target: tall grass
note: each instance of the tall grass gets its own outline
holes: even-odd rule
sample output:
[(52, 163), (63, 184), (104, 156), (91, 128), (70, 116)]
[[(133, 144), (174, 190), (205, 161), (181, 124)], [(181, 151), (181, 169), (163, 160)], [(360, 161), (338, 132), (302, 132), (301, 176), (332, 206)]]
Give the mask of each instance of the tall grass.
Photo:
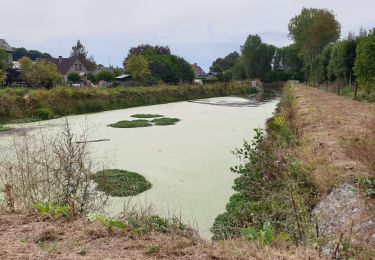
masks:
[(12, 88), (0, 89), (0, 123), (8, 123), (14, 121), (36, 119), (44, 119), (75, 114), (91, 113), (109, 110), (134, 107), (173, 102), (196, 99), (247, 93), (252, 90), (250, 87), (236, 83), (226, 84), (217, 83), (202, 86), (194, 85), (188, 85), (148, 87), (132, 87), (127, 88), (123, 87), (111, 88), (83, 88), (79, 89), (64, 87), (57, 87), (50, 90), (40, 89)]

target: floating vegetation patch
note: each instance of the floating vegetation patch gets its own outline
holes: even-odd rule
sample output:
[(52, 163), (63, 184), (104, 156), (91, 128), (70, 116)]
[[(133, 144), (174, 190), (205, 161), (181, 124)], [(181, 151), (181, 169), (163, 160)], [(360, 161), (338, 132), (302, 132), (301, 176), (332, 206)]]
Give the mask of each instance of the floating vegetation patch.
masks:
[(143, 119), (131, 120), (125, 120), (117, 122), (118, 123), (108, 125), (108, 126), (116, 128), (132, 128), (145, 127), (149, 127), (155, 125), (163, 126), (170, 125), (174, 125), (181, 120), (177, 118), (168, 118), (158, 114), (135, 114), (130, 117), (137, 118), (141, 118)]
[(155, 118), (157, 119), (152, 119), (154, 120), (150, 121), (156, 125), (174, 125), (181, 120), (177, 118)]
[(163, 115), (155, 114), (134, 114), (136, 115), (132, 115), (131, 117), (136, 118), (141, 118), (145, 119), (150, 118), (158, 118), (163, 117)]
[(113, 197), (121, 197), (134, 196), (146, 191), (152, 187), (152, 184), (143, 176), (137, 173), (127, 171), (123, 170), (113, 169), (109, 169), (107, 170), (99, 171), (92, 177), (97, 184), (97, 189)]
[(114, 124), (113, 124), (108, 125), (111, 127), (118, 128), (134, 128), (145, 127), (149, 127), (153, 125), (147, 120), (134, 120), (128, 121), (130, 120), (123, 120), (125, 121), (120, 121)]

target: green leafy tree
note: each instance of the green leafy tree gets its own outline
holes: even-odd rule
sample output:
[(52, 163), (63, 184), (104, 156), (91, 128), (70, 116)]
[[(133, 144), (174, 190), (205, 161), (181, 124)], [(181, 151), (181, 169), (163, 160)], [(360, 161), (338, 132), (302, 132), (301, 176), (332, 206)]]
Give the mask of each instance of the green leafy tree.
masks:
[(231, 70), (232, 70), (233, 75), (233, 79), (238, 80), (242, 80), (246, 79), (246, 70), (242, 59), (241, 59), (236, 63), (235, 63)]
[(375, 82), (375, 30), (372, 30), (367, 36), (363, 36), (359, 38), (358, 47), (357, 45), (356, 54), (357, 54), (355, 62), (354, 71), (358, 81), (361, 85), (366, 90), (367, 94), (374, 90)]
[(332, 48), (330, 60), (328, 68), (329, 68), (329, 74), (332, 75), (331, 78), (335, 78), (344, 84), (349, 84), (352, 80), (353, 74), (353, 70), (356, 53), (357, 40), (352, 36), (335, 44)]
[(33, 87), (51, 88), (56, 85), (62, 83), (62, 76), (57, 70), (57, 66), (44, 60), (38, 60), (34, 64), (30, 58), (24, 57), (19, 60), (21, 65), (21, 76), (24, 81), (28, 83)]
[(100, 72), (96, 75), (96, 79), (97, 81), (101, 81), (104, 80), (102, 81), (113, 82), (115, 80), (115, 76), (113, 72), (108, 70), (104, 70)]
[(234, 52), (229, 54), (223, 58), (219, 58), (215, 60), (210, 68), (210, 71), (213, 72), (217, 72), (217, 73), (226, 71), (227, 70), (232, 69), (240, 60), (240, 55), (238, 52)]
[(272, 69), (272, 62), (276, 49), (274, 46), (263, 43), (261, 39), (258, 35), (250, 35), (241, 49), (244, 65), (246, 70), (247, 78), (251, 79), (252, 78), (260, 78)]
[(4, 50), (0, 49), (0, 70), (6, 70), (8, 67), (8, 55)]
[(289, 35), (295, 42), (300, 51), (309, 70), (312, 70), (314, 65), (318, 64), (316, 59), (324, 48), (327, 45), (338, 40), (341, 32), (341, 24), (337, 21), (333, 12), (326, 9), (308, 8), (303, 8), (302, 12), (298, 15), (292, 18), (288, 26), (289, 31)]
[(146, 60), (149, 73), (143, 80), (147, 77), (148, 81), (155, 82), (162, 80), (166, 83), (170, 83), (191, 82), (194, 78), (194, 73), (192, 69), (190, 64), (184, 59), (175, 55), (171, 54), (169, 47), (165, 46), (140, 45), (140, 46), (130, 49), (128, 57), (124, 60), (125, 70), (127, 65), (132, 57), (137, 56), (141, 56)]
[(68, 76), (68, 81), (73, 82), (71, 83), (75, 83), (80, 82), (81, 78), (79, 74), (74, 72), (72, 74), (71, 72)]
[(304, 79), (303, 72), (303, 61), (299, 55), (299, 50), (295, 44), (291, 44), (291, 45), (281, 48), (277, 49), (280, 56), (280, 67), (283, 71), (284, 72), (289, 75), (289, 78), (292, 79), (302, 80)]
[(141, 81), (146, 79), (150, 74), (150, 72), (147, 60), (142, 55), (138, 54), (131, 54), (124, 62), (125, 72), (129, 73), (133, 78), (133, 79)]
[(18, 60), (23, 57), (27, 57), (33, 60), (35, 60), (39, 58), (45, 59), (52, 58), (52, 56), (48, 53), (43, 53), (39, 51), (35, 50), (28, 50), (22, 47), (20, 48), (14, 48), (13, 54), (13, 58), (14, 60)]

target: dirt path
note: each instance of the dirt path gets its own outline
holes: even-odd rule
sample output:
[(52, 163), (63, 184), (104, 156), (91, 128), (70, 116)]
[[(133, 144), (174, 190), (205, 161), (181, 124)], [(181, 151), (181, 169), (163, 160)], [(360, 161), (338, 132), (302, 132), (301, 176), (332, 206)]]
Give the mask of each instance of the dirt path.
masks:
[(319, 187), (321, 201), (314, 210), (319, 219), (321, 232), (333, 234), (333, 239), (337, 238), (341, 233), (348, 236), (349, 240), (353, 238), (358, 242), (371, 247), (375, 247), (375, 220), (374, 199), (369, 199), (360, 192), (356, 181), (357, 177), (369, 176), (370, 172), (359, 161), (348, 155), (348, 140), (359, 138), (368, 131), (375, 119), (375, 105), (367, 104), (320, 90), (300, 85), (295, 85), (294, 90), (296, 101), (296, 123), (300, 138), (298, 157), (308, 167), (312, 170), (311, 180)]

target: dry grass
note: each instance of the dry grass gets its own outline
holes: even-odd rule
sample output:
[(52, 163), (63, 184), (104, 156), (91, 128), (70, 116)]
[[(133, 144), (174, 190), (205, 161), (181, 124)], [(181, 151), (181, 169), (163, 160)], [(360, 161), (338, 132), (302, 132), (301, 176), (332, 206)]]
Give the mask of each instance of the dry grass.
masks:
[(317, 251), (306, 248), (286, 248), (282, 245), (260, 248), (255, 244), (243, 239), (230, 240), (217, 242), (213, 244), (175, 234), (154, 232), (142, 235), (125, 236), (120, 232), (109, 233), (106, 228), (96, 222), (89, 222), (82, 218), (70, 223), (62, 221), (54, 222), (42, 221), (34, 214), (21, 213), (9, 214), (0, 211), (0, 259), (7, 259), (115, 259), (319, 259)]
[(364, 128), (368, 130), (363, 134), (354, 138), (346, 139), (345, 145), (348, 156), (354, 160), (358, 161), (364, 165), (368, 172), (371, 177), (375, 179), (375, 119), (365, 124)]

